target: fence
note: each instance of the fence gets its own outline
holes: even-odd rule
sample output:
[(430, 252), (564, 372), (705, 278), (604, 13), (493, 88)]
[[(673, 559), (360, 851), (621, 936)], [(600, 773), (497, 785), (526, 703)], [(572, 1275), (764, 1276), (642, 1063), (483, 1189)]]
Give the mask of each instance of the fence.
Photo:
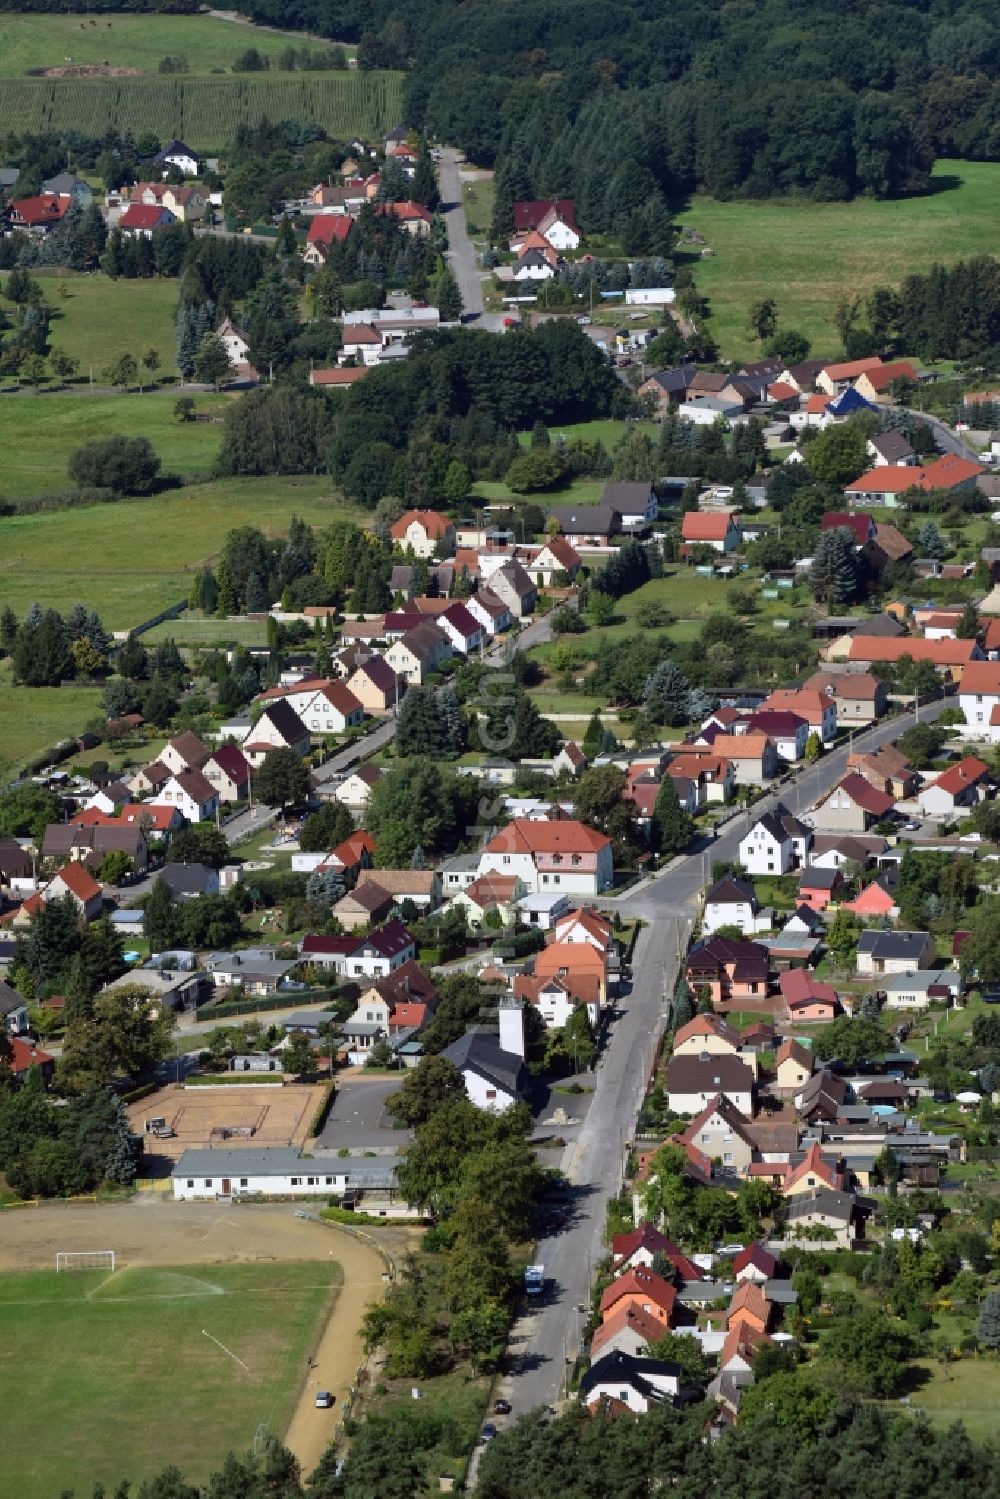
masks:
[(188, 608), (187, 600), (183, 600), (169, 606), (158, 614), (143, 622), (126, 632), (115, 632), (114, 639), (119, 640), (126, 640), (130, 638), (137, 638), (157, 625), (170, 619), (176, 618)]

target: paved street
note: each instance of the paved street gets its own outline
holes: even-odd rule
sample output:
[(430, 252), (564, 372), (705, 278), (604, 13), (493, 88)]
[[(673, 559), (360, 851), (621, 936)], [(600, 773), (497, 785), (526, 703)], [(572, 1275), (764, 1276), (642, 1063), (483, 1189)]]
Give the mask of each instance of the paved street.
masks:
[(443, 148), (439, 165), (439, 179), (441, 199), (441, 214), (447, 228), (449, 249), (446, 253), (461, 292), (465, 313), (479, 315), (484, 313), (481, 273), (474, 248), (467, 233), (459, 169), (460, 153), (452, 148)]
[[(534, 1258), (546, 1266), (547, 1290), (541, 1306), (527, 1308), (512, 1330), (508, 1368), (498, 1392), (512, 1401), (515, 1416), (537, 1406), (556, 1404), (563, 1392), (568, 1357), (578, 1350), (589, 1298), (592, 1265), (602, 1256), (606, 1203), (621, 1185), (624, 1148), (634, 1129), (655, 1052), (665, 1024), (665, 1001), (671, 993), (712, 861), (735, 858), (749, 819), (742, 815), (703, 850), (681, 858), (637, 891), (601, 903), (625, 916), (640, 916), (651, 923), (640, 935), (633, 960), (633, 986), (596, 1075), (596, 1089), (587, 1118), (574, 1145), (566, 1149), (563, 1169), (577, 1189), (574, 1211), (567, 1226), (539, 1242)], [(780, 799), (791, 813), (803, 813), (844, 775), (849, 746), (845, 744), (803, 772), (776, 795), (756, 804), (749, 815), (752, 820)], [(894, 740), (915, 721), (912, 713), (895, 718), (853, 738), (853, 747), (871, 749)], [(953, 700), (947, 699), (920, 708), (920, 721), (932, 721)]]

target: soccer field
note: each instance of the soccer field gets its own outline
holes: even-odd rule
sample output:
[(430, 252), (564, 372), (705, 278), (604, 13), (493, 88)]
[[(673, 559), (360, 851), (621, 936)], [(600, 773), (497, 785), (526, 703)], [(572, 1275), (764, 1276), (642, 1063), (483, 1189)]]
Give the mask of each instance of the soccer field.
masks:
[(307, 1355), (315, 1348), (343, 1279), (340, 1267), (329, 1263), (215, 1264), (60, 1274), (42, 1270), (5, 1274), (0, 1281), (0, 1407), (5, 1413), (0, 1499), (52, 1499), (68, 1488), (87, 1496), (98, 1479), (112, 1492), (123, 1477), (142, 1481), (174, 1462), (191, 1482), (202, 1482), (230, 1449), (247, 1450), (260, 1424), (279, 1437), (284, 1434), (303, 1380)]

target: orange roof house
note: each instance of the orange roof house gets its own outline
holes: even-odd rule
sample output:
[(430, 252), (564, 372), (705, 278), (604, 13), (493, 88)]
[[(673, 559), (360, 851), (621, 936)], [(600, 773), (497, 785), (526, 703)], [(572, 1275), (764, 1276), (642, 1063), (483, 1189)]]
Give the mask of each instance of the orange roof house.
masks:
[(683, 515), (681, 533), (682, 541), (689, 544), (716, 544), (724, 542), (737, 531), (734, 521), (735, 511), (714, 512), (689, 511)]
[(613, 1309), (595, 1331), (591, 1341), (591, 1360), (596, 1361), (605, 1346), (623, 1333), (631, 1333), (643, 1344), (656, 1343), (664, 1334), (663, 1324), (656, 1318), (631, 1302), (625, 1301)]
[(731, 1301), (726, 1320), (727, 1330), (731, 1332), (737, 1328), (748, 1327), (752, 1333), (765, 1334), (768, 1330), (772, 1312), (772, 1304), (760, 1286), (751, 1280), (742, 1280), (739, 1285)]
[(940, 671), (948, 671), (955, 675), (972, 661), (982, 661), (982, 652), (976, 640), (934, 639), (911, 637), (888, 638), (884, 637), (854, 635), (851, 640), (847, 660), (871, 663), (894, 663), (907, 656), (916, 661), (927, 661)]
[(600, 1302), (600, 1314), (603, 1321), (608, 1312), (622, 1305), (632, 1305), (652, 1316), (665, 1329), (671, 1325), (676, 1295), (675, 1288), (662, 1276), (646, 1266), (637, 1266), (622, 1274), (605, 1289)]
[(605, 1000), (607, 995), (608, 962), (606, 953), (588, 943), (557, 942), (548, 945), (536, 955), (534, 965), (535, 976), (542, 979), (555, 978), (565, 979), (571, 984), (578, 978), (587, 977), (598, 984), (600, 1000)]

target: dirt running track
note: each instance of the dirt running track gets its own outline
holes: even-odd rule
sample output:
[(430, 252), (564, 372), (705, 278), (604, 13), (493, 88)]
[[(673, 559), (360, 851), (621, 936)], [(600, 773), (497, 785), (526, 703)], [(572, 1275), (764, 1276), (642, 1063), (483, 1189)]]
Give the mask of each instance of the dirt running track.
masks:
[[(366, 1305), (383, 1293), (386, 1264), (372, 1240), (377, 1239), (389, 1256), (397, 1260), (415, 1240), (414, 1230), (403, 1228), (378, 1229), (366, 1241), (351, 1231), (298, 1218), (290, 1205), (223, 1207), (212, 1204), (176, 1204), (163, 1193), (145, 1193), (123, 1204), (52, 1204), (33, 1209), (0, 1212), (0, 1270), (54, 1267), (56, 1250), (114, 1249), (123, 1265), (211, 1264), (270, 1260), (337, 1262), (343, 1270), (343, 1286), (318, 1344), (287, 1433), (280, 1433), (308, 1475), (330, 1440), (341, 1417), (342, 1404), (362, 1360), (360, 1327)], [(315, 1392), (325, 1388), (336, 1396), (333, 1410), (315, 1409)]]

